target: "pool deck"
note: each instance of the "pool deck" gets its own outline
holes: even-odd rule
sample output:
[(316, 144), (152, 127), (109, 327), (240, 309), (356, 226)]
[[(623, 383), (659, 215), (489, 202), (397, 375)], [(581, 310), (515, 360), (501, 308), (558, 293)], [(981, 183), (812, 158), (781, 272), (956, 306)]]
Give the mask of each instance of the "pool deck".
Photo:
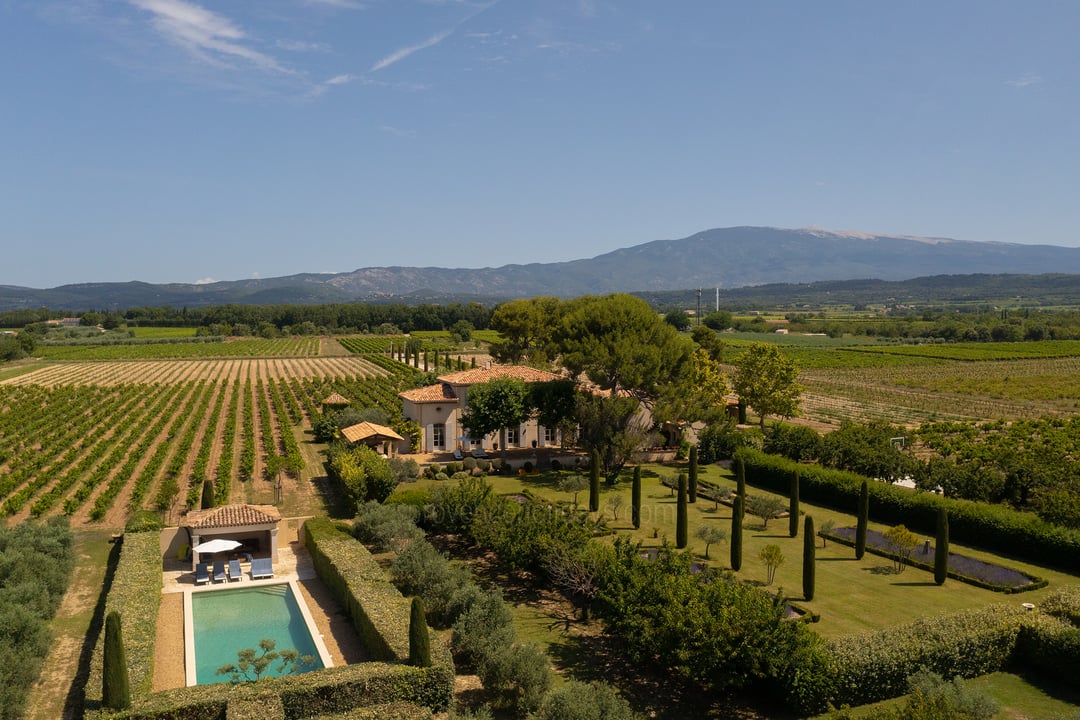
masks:
[(162, 600), (159, 612), (154, 675), (154, 691), (183, 687), (188, 683), (184, 660), (189, 650), (185, 650), (184, 605), (191, 592), (209, 592), (227, 588), (236, 589), (258, 585), (292, 583), (303, 598), (316, 629), (316, 640), (322, 639), (333, 666), (364, 661), (365, 653), (355, 632), (341, 608), (318, 579), (306, 548), (294, 542), (278, 548), (278, 561), (274, 565), (274, 579), (251, 581), (248, 563), (241, 563), (245, 575), (242, 581), (212, 583), (196, 586), (189, 566), (168, 558), (164, 563)]

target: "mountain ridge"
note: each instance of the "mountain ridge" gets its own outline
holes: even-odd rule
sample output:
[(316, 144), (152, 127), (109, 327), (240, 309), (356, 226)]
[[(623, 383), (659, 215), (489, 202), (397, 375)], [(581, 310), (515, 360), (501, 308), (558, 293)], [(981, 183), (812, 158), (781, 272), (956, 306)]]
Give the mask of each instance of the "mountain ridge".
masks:
[(593, 257), (549, 263), (509, 264), (497, 267), (455, 268), (396, 266), (366, 267), (343, 273), (302, 273), (279, 277), (199, 283), (150, 284), (142, 281), (77, 283), (44, 290), (0, 284), (0, 310), (46, 307), (80, 310), (162, 305), (299, 304), (350, 302), (429, 294), (504, 298), (550, 295), (564, 297), (615, 292), (661, 292), (695, 287), (734, 288), (770, 284), (862, 279), (893, 281), (947, 274), (1080, 274), (1080, 249), (1050, 245), (990, 242), (829, 230), (816, 227), (794, 229), (743, 226), (705, 230), (684, 238), (656, 240), (599, 254)]

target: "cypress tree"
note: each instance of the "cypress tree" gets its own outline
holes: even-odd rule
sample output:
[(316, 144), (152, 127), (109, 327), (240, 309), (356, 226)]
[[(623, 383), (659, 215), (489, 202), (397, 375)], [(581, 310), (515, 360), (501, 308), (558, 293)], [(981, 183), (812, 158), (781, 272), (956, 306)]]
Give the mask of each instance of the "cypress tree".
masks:
[(679, 473), (678, 482), (677, 519), (676, 536), (676, 549), (682, 549), (688, 546), (688, 484), (686, 474)]
[(471, 358), (471, 360), (470, 367), (474, 369), (477, 367), (477, 363), (475, 354)]
[(409, 631), (409, 664), (414, 666), (423, 667), (431, 666), (430, 640), (428, 627), (422, 601), (419, 597), (412, 597)]
[(203, 483), (201, 506), (202, 509), (209, 509), (215, 506), (214, 502), (215, 492), (213, 480), (205, 479)]
[(114, 610), (106, 617), (104, 646), (102, 701), (104, 706), (113, 709), (125, 709), (131, 706), (128, 668), (123, 644), (120, 614)]
[(740, 520), (744, 509), (746, 493), (745, 468), (745, 464), (743, 458), (740, 457), (737, 461), (736, 470), (737, 485), (736, 492), (737, 496), (742, 499), (743, 503), (740, 503)]
[(793, 538), (798, 536), (798, 524), (800, 510), (799, 485), (800, 480), (798, 471), (797, 470), (792, 473), (790, 482), (789, 505), (789, 537)]
[(689, 453), (689, 471), (688, 503), (696, 503), (698, 487), (698, 451), (696, 446), (691, 446)]
[(736, 495), (733, 505), (732, 520), (732, 528), (730, 546), (730, 563), (732, 570), (737, 571), (741, 568), (742, 554), (742, 530), (743, 508), (743, 497), (740, 495)]
[(803, 594), (806, 601), (812, 600), (815, 593), (815, 574), (816, 544), (813, 517), (808, 515), (805, 519), (804, 526), (803, 571)]
[(949, 538), (949, 529), (947, 513), (945, 507), (939, 507), (937, 518), (937, 528), (935, 548), (934, 579), (937, 585), (942, 585), (946, 580), (948, 572)]
[(635, 529), (640, 529), (641, 521), (641, 470), (640, 465), (634, 467), (632, 486), (632, 522)]
[(600, 462), (599, 453), (594, 450), (590, 456), (589, 493), (589, 508), (590, 512), (597, 512), (599, 508), (600, 480)]
[(861, 486), (857, 518), (855, 554), (857, 560), (861, 560), (865, 553), (869, 502), (868, 483), (864, 480)]
[(423, 355), (423, 369), (425, 373), (429, 371), (429, 354), (426, 350)]

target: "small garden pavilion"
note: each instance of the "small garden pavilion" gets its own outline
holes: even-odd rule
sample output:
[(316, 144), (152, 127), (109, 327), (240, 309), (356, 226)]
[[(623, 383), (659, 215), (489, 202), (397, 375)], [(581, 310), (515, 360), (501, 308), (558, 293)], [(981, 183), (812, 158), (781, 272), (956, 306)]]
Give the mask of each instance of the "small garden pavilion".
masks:
[[(282, 517), (276, 507), (268, 505), (235, 504), (188, 512), (180, 526), (188, 529), (192, 548), (204, 542), (217, 538), (234, 540), (242, 543), (237, 552), (258, 553), (265, 556), (267, 549), (273, 563), (278, 561), (277, 543), (278, 525)], [(192, 551), (191, 556), (191, 570), (200, 562), (199, 553)]]

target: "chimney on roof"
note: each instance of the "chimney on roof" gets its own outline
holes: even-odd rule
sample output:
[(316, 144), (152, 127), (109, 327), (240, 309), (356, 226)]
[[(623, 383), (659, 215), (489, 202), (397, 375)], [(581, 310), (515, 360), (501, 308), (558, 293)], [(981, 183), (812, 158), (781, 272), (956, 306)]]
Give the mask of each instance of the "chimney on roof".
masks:
[(491, 361), (490, 359), (485, 362), (485, 370), (491, 370)]

